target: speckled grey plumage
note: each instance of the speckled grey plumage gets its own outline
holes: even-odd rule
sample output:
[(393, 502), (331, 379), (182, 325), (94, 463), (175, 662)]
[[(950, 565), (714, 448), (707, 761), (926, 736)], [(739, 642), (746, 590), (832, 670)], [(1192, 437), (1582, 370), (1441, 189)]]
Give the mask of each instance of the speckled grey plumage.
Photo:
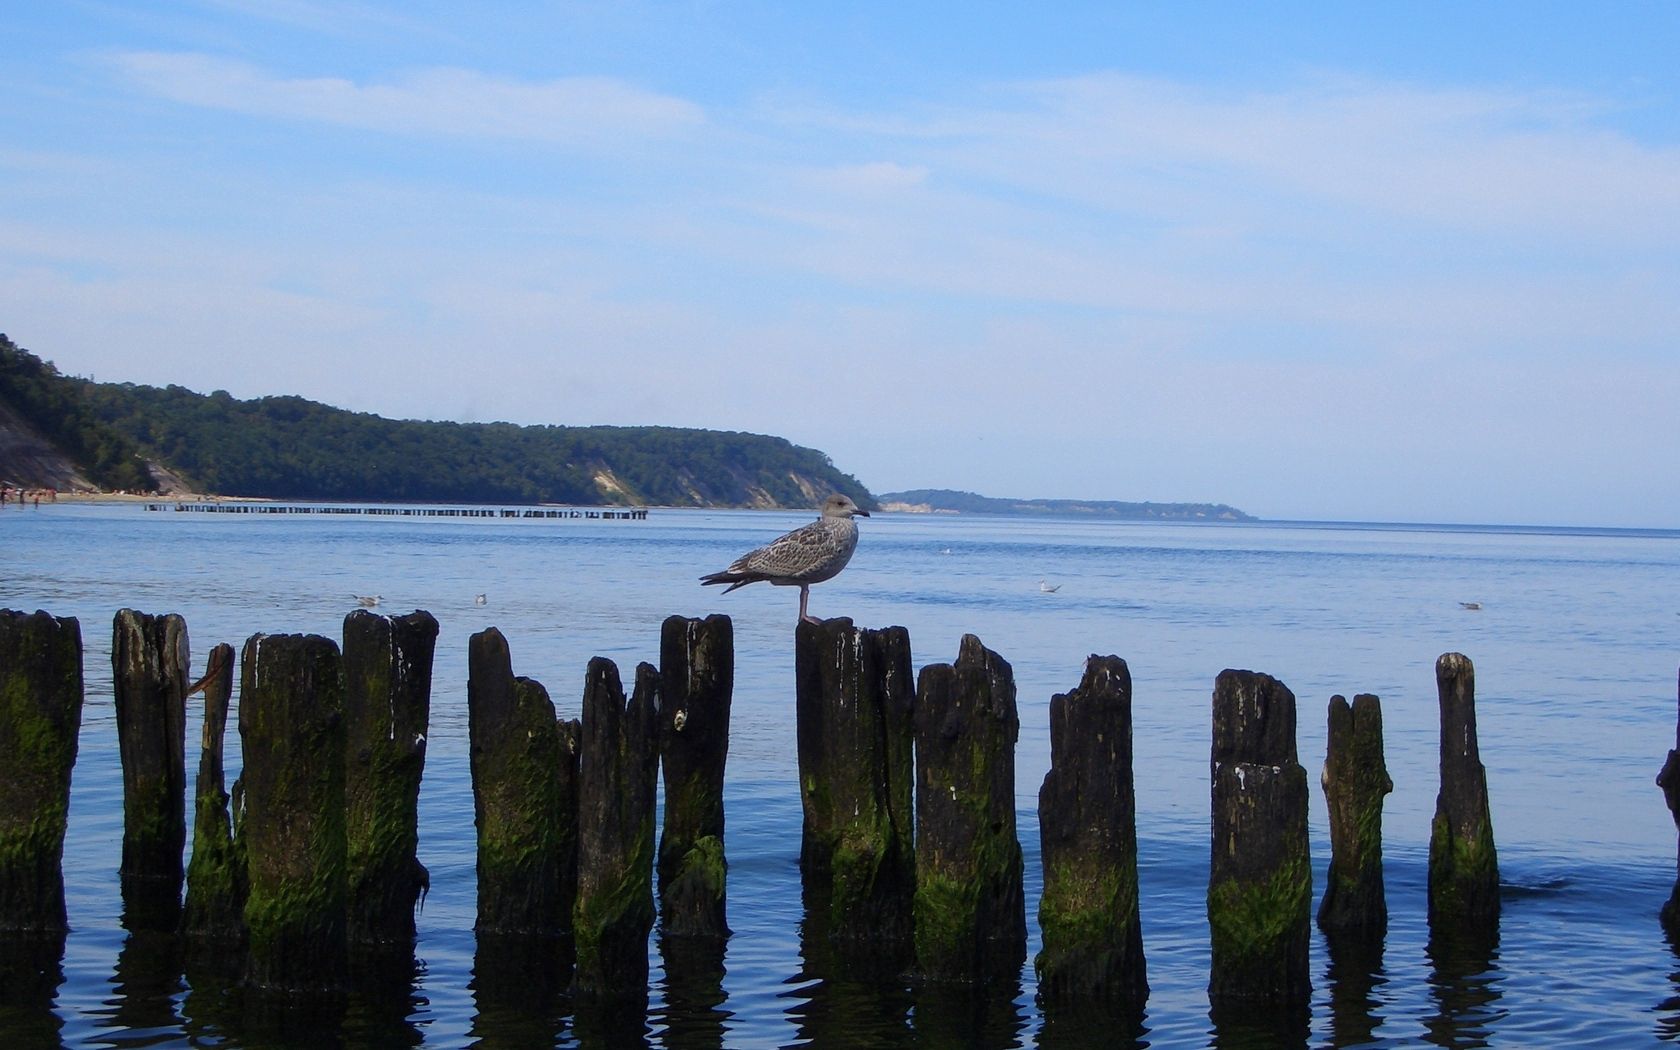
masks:
[(826, 500), (818, 519), (738, 558), (726, 569), (700, 578), (703, 585), (728, 583), (725, 593), (750, 583), (766, 582), (779, 586), (798, 586), (801, 593), (800, 618), (815, 621), (807, 614), (808, 586), (834, 578), (848, 563), (858, 543), (858, 529), (853, 516), (870, 516), (845, 495), (833, 495)]

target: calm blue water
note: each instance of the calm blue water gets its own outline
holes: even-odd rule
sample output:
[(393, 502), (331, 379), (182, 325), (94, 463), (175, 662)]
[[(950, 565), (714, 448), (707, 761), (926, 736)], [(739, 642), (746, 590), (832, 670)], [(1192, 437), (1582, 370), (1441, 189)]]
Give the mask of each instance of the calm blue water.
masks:
[[(1330, 848), (1316, 774), (1323, 764), (1325, 704), (1332, 693), (1381, 695), (1393, 791), (1384, 814), (1391, 931), (1377, 965), (1333, 970), (1322, 940), (1315, 943), (1311, 1046), (1644, 1046), (1680, 1035), (1680, 961), (1655, 918), (1675, 879), (1676, 831), (1653, 780), (1675, 738), (1680, 626), (1680, 534), (1291, 524), (1202, 526), (882, 515), (868, 520), (852, 567), (812, 593), (812, 613), (909, 628), (917, 665), (954, 660), (961, 635), (972, 632), (1014, 665), (1021, 717), (1018, 800), (1030, 919), (1039, 889), (1036, 794), (1048, 763), (1047, 700), (1077, 685), (1087, 654), (1118, 653), (1133, 671), (1142, 918), (1152, 992), (1137, 1046), (1268, 1045), (1211, 1025), (1206, 998), (1209, 702), (1214, 676), (1226, 666), (1268, 671), (1300, 698), (1300, 754), (1315, 783), (1311, 816), (1318, 889)], [(492, 625), (509, 637), (516, 673), (542, 680), (565, 715), (575, 717), (588, 658), (655, 661), (664, 616), (728, 612), (735, 620), (737, 667), (727, 793), (731, 926), (721, 996), (668, 985), (656, 944), (650, 1012), (638, 1038), (667, 1047), (1126, 1045), (1123, 1033), (1046, 1021), (1033, 1003), (1032, 970), (988, 1000), (852, 983), (801, 956), (792, 646), (797, 593), (758, 586), (724, 596), (695, 580), (809, 514), (656, 511), (644, 522), (208, 515), (67, 504), (0, 512), (0, 606), (81, 618), (88, 693), (64, 864), (72, 930), (47, 1025), (72, 1046), (252, 1045), (186, 983), (172, 961), (148, 962), (119, 925), (120, 783), (110, 677), (110, 620), (120, 607), (185, 616), (197, 667), (213, 644), (262, 632), (339, 634), (353, 594), (381, 593), (387, 613), (427, 608), (440, 622), (419, 850), (433, 883), (420, 918), (414, 980), (359, 1006), (324, 1043), (516, 1046), (607, 1042), (560, 1000), (475, 975), (473, 832), (465, 708), (467, 638)], [(1455, 649), (1476, 661), (1480, 732), (1506, 893), (1497, 951), (1470, 967), (1431, 961), (1424, 915), (1427, 842), (1437, 783), (1435, 657)], [(42, 1019), (12, 1013), (12, 1027), (38, 1031)], [(230, 732), (230, 778), (238, 768), (237, 732)]]

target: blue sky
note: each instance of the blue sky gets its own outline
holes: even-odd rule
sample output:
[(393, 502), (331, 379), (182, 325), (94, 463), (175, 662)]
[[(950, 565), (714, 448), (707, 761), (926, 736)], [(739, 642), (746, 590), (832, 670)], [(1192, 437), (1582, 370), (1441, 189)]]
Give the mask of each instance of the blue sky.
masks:
[(1265, 517), (1680, 526), (1680, 4), (1157, 4), (317, 3), (312, 0), (104, 3), (0, 4), (0, 331), (75, 375), (255, 395), (287, 392), (394, 417), (535, 423), (669, 424), (778, 434), (824, 451), (873, 490), (950, 486), (999, 496), (1226, 501)]

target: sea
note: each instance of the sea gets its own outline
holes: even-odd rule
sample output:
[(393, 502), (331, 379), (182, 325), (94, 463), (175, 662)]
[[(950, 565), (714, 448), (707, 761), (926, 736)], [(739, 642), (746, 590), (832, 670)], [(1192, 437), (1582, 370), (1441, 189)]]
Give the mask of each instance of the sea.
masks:
[[(0, 1046), (190, 1046), (1109, 1047), (1642, 1047), (1680, 1039), (1680, 954), (1657, 917), (1676, 880), (1677, 828), (1654, 781), (1676, 739), (1680, 653), (1680, 531), (1302, 522), (1143, 523), (1087, 518), (878, 514), (866, 520), (852, 565), (811, 592), (812, 614), (908, 629), (916, 667), (951, 662), (970, 633), (1011, 664), (1019, 700), (1016, 813), (1025, 862), (1030, 956), (1015, 979), (979, 988), (943, 988), (839, 972), (823, 949), (804, 940), (792, 658), (798, 592), (759, 584), (725, 595), (697, 578), (808, 519), (809, 513), (653, 509), (644, 520), (183, 512), (168, 503), (7, 505), (0, 513), (0, 607), (79, 618), (84, 646), (85, 702), (63, 865), (71, 934), (44, 991), (0, 999)], [(327, 1018), (276, 1031), (236, 1010), (237, 991), (193, 987), (176, 952), (123, 930), (118, 874), (123, 805), (110, 664), (112, 619), (120, 608), (184, 616), (197, 669), (213, 645), (264, 633), (317, 633), (337, 640), (358, 595), (379, 595), (384, 614), (426, 609), (440, 621), (420, 817), (419, 859), (431, 872), (412, 960)], [(597, 1024), (556, 979), (478, 953), (466, 699), (468, 638), (492, 626), (508, 637), (515, 673), (542, 681), (563, 717), (576, 717), (589, 658), (657, 662), (661, 621), (715, 613), (733, 617), (736, 667), (726, 787), (729, 940), (713, 980), (696, 987), (651, 936), (648, 1010), (625, 1023)], [(1349, 965), (1313, 930), (1311, 1020), (1286, 1034), (1209, 1017), (1210, 704), (1214, 678), (1226, 667), (1267, 672), (1297, 696), (1299, 757), (1309, 772), (1315, 911), (1330, 853), (1321, 771), (1331, 696), (1379, 695), (1392, 789), (1382, 817), (1389, 928), (1379, 954)], [(1042, 883), (1036, 796), (1049, 765), (1048, 701), (1076, 686), (1090, 655), (1120, 655), (1132, 674), (1141, 917), (1150, 991), (1143, 1017), (1126, 1023), (1049, 1015), (1035, 1000), (1036, 909)], [(1470, 656), (1504, 902), (1495, 945), (1468, 961), (1432, 950), (1425, 911), (1429, 829), (1440, 779), (1435, 659), (1450, 651)], [(187, 727), (189, 781), (197, 765), (200, 709), (194, 704)], [(228, 731), (229, 781), (240, 767), (235, 717)]]

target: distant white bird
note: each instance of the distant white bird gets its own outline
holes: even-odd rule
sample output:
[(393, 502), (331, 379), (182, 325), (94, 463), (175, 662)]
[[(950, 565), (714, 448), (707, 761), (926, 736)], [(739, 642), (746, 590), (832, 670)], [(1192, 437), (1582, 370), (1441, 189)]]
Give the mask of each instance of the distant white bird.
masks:
[(1041, 579), (1039, 583), (1039, 590), (1044, 593), (1056, 593), (1060, 588), (1061, 584), (1050, 584), (1047, 580)]
[(821, 622), (807, 613), (809, 586), (833, 578), (847, 565), (858, 543), (858, 529), (853, 516), (870, 516), (845, 495), (835, 494), (825, 501), (818, 519), (738, 558), (727, 569), (699, 578), (703, 585), (730, 584), (725, 593), (754, 582), (767, 582), (777, 586), (798, 586), (800, 590), (800, 620), (814, 623)]
[(475, 605), (482, 606), (487, 605), (487, 595), (484, 593), (479, 593), (475, 596), (474, 601)]
[(377, 607), (382, 602), (382, 595), (351, 595), (361, 607), (368, 608)]

